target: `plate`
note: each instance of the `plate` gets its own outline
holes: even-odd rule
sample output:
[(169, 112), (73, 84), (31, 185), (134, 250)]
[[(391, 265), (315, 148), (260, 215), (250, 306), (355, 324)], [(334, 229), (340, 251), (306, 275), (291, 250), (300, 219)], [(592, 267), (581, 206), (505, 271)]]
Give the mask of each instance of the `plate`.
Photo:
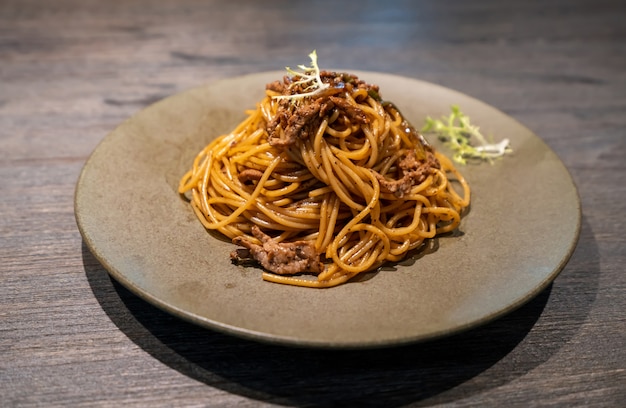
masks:
[[(188, 203), (177, 194), (177, 184), (199, 150), (213, 138), (231, 130), (263, 96), (265, 84), (283, 76), (284, 72), (268, 72), (223, 80), (173, 95), (137, 113), (105, 137), (88, 159), (80, 175), (75, 192), (75, 212), (77, 224), (87, 246), (113, 278), (140, 297), (164, 311), (201, 326), (257, 341), (307, 347), (338, 348), (369, 348), (404, 344), (445, 336), (489, 322), (521, 306), (544, 289), (560, 273), (574, 249), (580, 230), (580, 200), (570, 174), (554, 152), (533, 132), (499, 110), (462, 93), (420, 80), (379, 73), (352, 71), (362, 79), (380, 86), (382, 98), (393, 101), (418, 129), (427, 115), (436, 117), (449, 113), (450, 105), (457, 104), (485, 134), (510, 140), (515, 153), (491, 164), (459, 166), (472, 188), (471, 212), (462, 220), (458, 234), (433, 240), (433, 249), (344, 285), (328, 289), (301, 288), (264, 282), (259, 268), (234, 266), (228, 256), (234, 245), (207, 232), (197, 220)], [(450, 153), (431, 137), (433, 145), (444, 153)]]

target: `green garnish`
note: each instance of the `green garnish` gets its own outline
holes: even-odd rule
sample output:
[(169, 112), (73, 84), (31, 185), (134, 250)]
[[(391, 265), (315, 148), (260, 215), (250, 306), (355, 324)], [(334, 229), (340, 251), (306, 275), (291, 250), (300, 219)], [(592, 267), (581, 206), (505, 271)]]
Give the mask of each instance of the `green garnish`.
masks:
[[(474, 159), (487, 161), (491, 163), (493, 159), (501, 157), (508, 153), (512, 152), (508, 139), (504, 139), (498, 143), (489, 143), (480, 131), (478, 126), (472, 125), (468, 116), (462, 113), (458, 106), (454, 105), (450, 107), (452, 112), (449, 116), (443, 116), (440, 121), (427, 117), (426, 122), (421, 131), (436, 133), (440, 140), (444, 141), (445, 145), (454, 151), (453, 160), (461, 164), (466, 164), (468, 159)], [(472, 140), (476, 140), (477, 146), (471, 144)]]
[(369, 96), (373, 99), (379, 102), (382, 102), (382, 98), (380, 96), (378, 92), (373, 89), (371, 89), (367, 91), (368, 95)]
[(298, 67), (302, 72), (296, 71), (288, 67), (285, 68), (289, 74), (300, 79), (290, 84), (290, 88), (295, 86), (302, 85), (304, 93), (298, 93), (290, 95), (281, 95), (273, 96), (274, 99), (290, 99), (294, 101), (315, 95), (325, 89), (330, 87), (330, 84), (322, 82), (320, 75), (320, 70), (317, 63), (317, 55), (315, 50), (308, 55), (311, 60), (311, 66), (307, 67), (303, 65), (298, 65)]

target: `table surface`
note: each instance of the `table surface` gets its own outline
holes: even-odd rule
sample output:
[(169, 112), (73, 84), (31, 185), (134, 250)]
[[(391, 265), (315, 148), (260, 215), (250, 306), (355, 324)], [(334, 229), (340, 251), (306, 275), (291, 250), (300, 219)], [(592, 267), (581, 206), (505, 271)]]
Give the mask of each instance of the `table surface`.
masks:
[[(626, 3), (619, 1), (385, 1), (334, 2), (262, 1), (60, 1), (3, 0), (0, 4), (0, 397), (4, 406), (397, 406), (615, 406), (626, 399), (626, 247), (624, 214), (626, 209)], [(105, 135), (133, 113), (164, 97), (221, 78), (293, 66), (315, 48), (326, 66), (391, 73), (425, 80), (464, 92), (501, 109), (533, 130), (554, 150), (568, 168), (578, 188), (582, 204), (581, 235), (573, 256), (552, 285), (523, 307), (490, 324), (439, 341), (381, 350), (325, 351), (260, 344), (193, 326), (159, 311), (113, 281), (83, 243), (74, 219), (73, 195), (77, 177), (87, 157)]]

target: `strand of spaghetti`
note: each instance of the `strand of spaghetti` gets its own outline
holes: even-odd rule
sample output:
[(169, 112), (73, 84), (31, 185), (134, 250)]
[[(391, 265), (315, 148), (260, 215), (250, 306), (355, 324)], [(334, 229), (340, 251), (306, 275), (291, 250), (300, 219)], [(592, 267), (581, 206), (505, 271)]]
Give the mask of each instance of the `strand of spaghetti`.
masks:
[(257, 202), (256, 208), (260, 210), (264, 214), (276, 222), (286, 225), (294, 224), (291, 226), (298, 229), (302, 229), (303, 225), (301, 224), (312, 224), (317, 225), (320, 217), (318, 211), (307, 211), (303, 209), (295, 210), (288, 208), (277, 207), (260, 202)]
[[(272, 146), (267, 143), (265, 143), (257, 146), (242, 145), (238, 146), (238, 152), (233, 151), (229, 153), (233, 156), (231, 156), (230, 161), (237, 163), (244, 163), (249, 157), (254, 156), (260, 153), (269, 151), (269, 150), (273, 149)], [(262, 134), (264, 132), (260, 128), (256, 133)]]
[[(349, 272), (353, 272), (358, 273), (369, 269), (377, 262), (379, 255), (379, 251), (374, 250), (370, 252), (360, 253), (357, 254), (363, 256), (362, 261), (353, 265), (343, 260), (353, 254), (349, 251), (345, 256), (341, 257), (333, 257), (333, 260), (341, 270)], [(368, 224), (359, 224), (358, 228), (374, 229), (374, 227)], [(385, 241), (378, 241), (384, 245), (385, 245)], [(385, 246), (386, 251), (388, 252), (388, 246)]]
[(277, 275), (266, 272), (263, 272), (263, 279), (270, 282), (313, 288), (327, 288), (337, 286), (346, 282), (358, 273), (342, 273), (338, 276), (329, 280), (311, 280), (299, 278), (291, 276)]
[(273, 205), (277, 207), (284, 207), (289, 205), (293, 203), (294, 202), (293, 199), (286, 197), (284, 197), (273, 201)]
[(209, 206), (207, 201), (208, 199), (207, 191), (210, 173), (210, 169), (212, 165), (213, 157), (212, 151), (208, 153), (207, 158), (205, 172), (204, 170), (200, 189), (200, 193), (202, 201), (201, 202), (203, 210), (208, 213)]
[[(215, 205), (209, 204), (207, 209), (203, 208), (202, 203), (200, 199), (194, 200), (193, 204), (197, 206), (200, 210), (201, 209), (205, 217), (204, 217), (209, 225), (215, 224), (228, 217), (228, 214), (232, 212), (232, 207), (225, 207), (219, 204)], [(236, 220), (232, 220), (231, 222), (240, 222), (244, 220), (238, 217)], [(194, 195), (199, 193), (194, 191)]]
[(368, 95), (367, 90), (363, 89), (357, 89), (350, 94), (351, 99), (355, 101), (360, 98), (361, 99), (367, 99)]
[(372, 168), (378, 160), (378, 144), (376, 139), (376, 135), (367, 127), (362, 127), (363, 132), (370, 143), (371, 147), (371, 151), (370, 154), (369, 159), (365, 165), (365, 167)]
[[(208, 229), (210, 222), (206, 218), (205, 214), (202, 211), (195, 203), (192, 203), (191, 206), (194, 212), (204, 227)], [(221, 233), (228, 237), (232, 239), (234, 237), (238, 235), (239, 229), (231, 225), (228, 225), (219, 229)]]
[(225, 174), (225, 177), (229, 180), (233, 180), (234, 178), (234, 174), (238, 173), (237, 172), (237, 169), (235, 164), (230, 161), (229, 161), (227, 157), (222, 157), (221, 160), (222, 165), (222, 169)]
[(181, 178), (178, 189), (178, 193), (182, 194), (188, 191), (196, 185), (199, 179), (200, 175), (197, 170), (200, 160), (203, 160), (204, 164), (208, 158), (207, 155), (207, 148), (204, 148), (196, 157), (193, 164), (191, 169)]
[(329, 185), (329, 178), (325, 170), (322, 165), (322, 162), (315, 157), (314, 151), (309, 140), (305, 140), (301, 145), (300, 149), (300, 153), (304, 163), (308, 169), (314, 176), (316, 178), (321, 181), (325, 184)]
[(351, 161), (334, 155), (330, 146), (325, 145), (323, 150), (325, 155), (328, 157), (330, 162), (333, 163), (333, 173), (336, 174), (337, 178), (349, 193), (356, 197), (361, 197), (367, 201), (371, 195), (372, 188), (357, 174), (358, 170)]
[[(388, 236), (380, 229), (370, 224), (360, 223), (355, 226), (352, 230), (353, 232), (360, 231), (365, 231), (369, 232), (359, 239), (356, 244), (348, 249), (340, 258), (345, 264), (350, 265), (355, 264), (358, 259), (363, 259), (368, 256), (368, 250), (378, 245), (383, 245), (383, 250), (380, 255), (378, 255), (377, 260), (383, 260), (390, 249), (390, 241)], [(338, 265), (340, 268), (344, 269), (342, 265)], [(373, 239), (377, 236), (377, 240)]]
[(368, 175), (374, 187), (374, 193), (367, 206), (362, 210), (341, 229), (334, 240), (330, 244), (327, 251), (327, 257), (328, 255), (338, 264), (340, 264), (338, 253), (337, 244), (342, 241), (342, 237), (346, 236), (351, 230), (357, 224), (370, 213), (371, 209), (375, 206), (378, 201), (380, 192), (380, 185), (374, 176), (369, 172), (365, 174)]
[[(273, 211), (263, 204), (257, 203), (256, 209), (260, 210), (260, 213), (266, 216), (269, 222), (273, 221), (275, 225), (292, 230), (302, 231), (312, 227), (316, 227), (319, 223), (319, 215), (314, 217), (313, 222), (302, 217), (291, 217), (289, 213), (280, 214)], [(264, 219), (262, 218), (257, 216), (257, 219)], [(281, 228), (272, 228), (276, 230)]]
[(308, 196), (312, 198), (324, 195), (328, 193), (333, 191), (333, 190), (331, 186), (324, 186), (326, 187), (322, 187), (309, 191), (309, 192)]
[(361, 195), (367, 200), (373, 193), (373, 187), (363, 181), (364, 176), (365, 178), (364, 171), (370, 172), (368, 170), (364, 170), (362, 166), (356, 166), (350, 159), (334, 146), (329, 146), (331, 151), (339, 160), (343, 166), (338, 166), (349, 179), (343, 181), (350, 185), (352, 182), (362, 192)]
[(281, 207), (275, 205), (271, 203), (266, 202), (265, 198), (259, 198), (256, 202), (256, 206), (252, 207), (257, 209), (262, 213), (271, 218), (274, 218), (276, 222), (281, 223), (281, 217), (285, 217), (286, 219), (293, 218), (289, 221), (297, 223), (300, 222), (306, 222), (306, 219), (319, 220), (319, 207), (320, 203), (311, 202), (307, 204), (301, 203), (295, 208), (293, 206)]
[(376, 171), (383, 176), (389, 173), (391, 168), (398, 160), (401, 156), (402, 152), (401, 150), (396, 150), (392, 155), (388, 156), (383, 156), (384, 158), (380, 161), (379, 165), (371, 168)]
[(245, 205), (236, 209), (232, 214), (223, 220), (217, 223), (210, 226), (211, 229), (214, 229), (222, 227), (227, 224), (238, 216), (251, 205), (252, 205), (261, 192), (263, 184), (269, 177), (271, 173), (280, 161), (281, 157), (279, 156), (274, 159), (274, 161), (267, 168), (263, 174), (262, 178), (259, 181), (254, 191), (246, 201)]
[(330, 200), (325, 196), (321, 204), (320, 213), (319, 233), (316, 240), (315, 245), (316, 250), (320, 251), (322, 247), (322, 243), (327, 231), (330, 224), (330, 217), (328, 216), (329, 204)]
[(389, 123), (393, 126), (400, 127), (404, 124), (407, 124), (405, 120), (400, 112), (395, 106), (391, 105), (389, 107), (386, 111), (392, 119)]
[[(347, 244), (350, 240), (351, 234), (347, 233), (340, 236), (338, 231), (333, 239), (334, 246), (337, 248), (341, 248)], [(354, 220), (354, 219), (360, 212), (348, 207), (348, 216), (346, 219)], [(330, 253), (332, 247), (330, 244), (327, 248), (326, 255), (327, 258), (331, 258)]]
[(274, 175), (276, 179), (285, 182), (299, 182), (301, 183), (305, 181), (314, 179), (313, 175), (305, 169), (302, 169), (298, 171), (293, 171), (289, 173), (285, 174), (277, 173)]
[(260, 210), (253, 213), (260, 218), (275, 222), (276, 224), (298, 230), (303, 230), (307, 228), (316, 227), (319, 223), (320, 217), (319, 212), (319, 208), (311, 208), (308, 210), (294, 210), (289, 208), (275, 207), (260, 203), (251, 209)]
[(184, 175), (179, 182), (178, 190), (179, 194), (183, 194), (191, 188), (193, 188), (193, 185), (197, 183), (197, 178), (194, 173), (193, 169), (187, 171)]
[(469, 185), (466, 180), (447, 157), (437, 152), (436, 151), (435, 155), (445, 170), (452, 173), (456, 178), (461, 185), (463, 189), (463, 198), (460, 197), (453, 188), (449, 188), (449, 193), (458, 198), (460, 207), (464, 208), (468, 206), (470, 202), (471, 191)]
[(430, 214), (436, 214), (445, 215), (445, 218), (451, 219), (452, 223), (444, 226), (436, 228), (436, 233), (440, 234), (454, 230), (460, 222), (460, 218), (459, 213), (455, 211), (447, 208), (439, 207), (435, 207), (431, 208), (425, 208), (423, 213)]
[(348, 142), (344, 139), (339, 140), (339, 148), (333, 147), (333, 148), (341, 151), (347, 157), (353, 160), (358, 160), (362, 159), (368, 155), (371, 150), (371, 145), (369, 139), (365, 139), (365, 143), (362, 143), (360, 147), (352, 149), (348, 146)]
[(287, 186), (277, 189), (269, 190), (265, 188), (262, 190), (262, 194), (266, 197), (271, 198), (286, 196), (298, 189), (300, 187), (300, 183), (295, 182), (287, 185)]
[[(413, 216), (412, 221), (408, 226), (402, 227), (389, 228), (383, 225), (380, 226), (381, 231), (382, 231), (389, 237), (399, 237), (410, 233), (414, 231), (419, 227), (419, 223), (422, 210), (422, 205), (415, 205), (413, 211)], [(405, 217), (410, 210), (400, 213), (396, 213), (386, 224), (395, 224), (398, 219)]]
[(326, 132), (328, 136), (339, 138), (344, 141), (346, 137), (353, 133), (352, 128), (348, 127), (342, 130), (337, 130), (330, 126), (326, 126)]
[(248, 200), (250, 195), (239, 181), (228, 172), (223, 172), (217, 163), (209, 169), (212, 170), (211, 185), (212, 190), (210, 190), (213, 195), (223, 196), (241, 200), (244, 202)]
[(339, 214), (340, 206), (340, 201), (336, 195), (332, 195), (328, 200), (330, 209), (330, 216), (328, 219), (328, 226), (324, 238), (320, 247), (320, 250), (329, 246), (333, 238), (333, 234), (335, 231)]
[(407, 251), (408, 252), (411, 242), (411, 238), (405, 238), (399, 246), (394, 246), (392, 242), (388, 257), (388, 260), (392, 261), (396, 261), (401, 259)]
[(334, 176), (333, 171), (334, 170), (331, 159), (325, 148), (322, 153), (322, 166), (328, 178), (328, 183), (332, 188), (335, 194), (339, 197), (342, 202), (350, 207), (360, 211), (364, 206), (361, 204), (355, 202), (350, 196), (344, 185)]
[(319, 126), (317, 130), (313, 139), (313, 148), (314, 156), (317, 161), (321, 160), (321, 145), (327, 126), (328, 122), (325, 118)]

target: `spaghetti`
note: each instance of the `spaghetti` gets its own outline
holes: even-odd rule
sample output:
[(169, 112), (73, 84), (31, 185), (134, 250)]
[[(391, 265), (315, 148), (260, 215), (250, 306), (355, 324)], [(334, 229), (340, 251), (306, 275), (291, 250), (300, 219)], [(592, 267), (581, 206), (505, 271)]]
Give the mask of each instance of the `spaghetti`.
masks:
[[(353, 75), (318, 70), (314, 60), (314, 67), (267, 85), (265, 96), (233, 131), (215, 139), (197, 155), (191, 168), (181, 179), (178, 191), (189, 200), (198, 218), (207, 229), (218, 231), (242, 247), (231, 254), (234, 262), (253, 262), (264, 267), (263, 279), (273, 282), (311, 287), (331, 287), (345, 282), (360, 273), (373, 270), (385, 263), (399, 261), (430, 238), (456, 229), (469, 202), (471, 189), (450, 160), (433, 149), (406, 120), (394, 105), (383, 101), (376, 86), (367, 84)], [(451, 184), (458, 184), (463, 192), (458, 193)]]

